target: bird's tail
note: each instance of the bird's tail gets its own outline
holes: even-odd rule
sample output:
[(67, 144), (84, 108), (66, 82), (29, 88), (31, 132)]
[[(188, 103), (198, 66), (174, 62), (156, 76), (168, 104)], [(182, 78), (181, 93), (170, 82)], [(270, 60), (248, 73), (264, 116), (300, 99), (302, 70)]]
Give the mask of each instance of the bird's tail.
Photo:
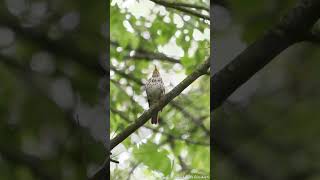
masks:
[(157, 124), (158, 122), (158, 113), (155, 113), (151, 118), (151, 123), (153, 124)]

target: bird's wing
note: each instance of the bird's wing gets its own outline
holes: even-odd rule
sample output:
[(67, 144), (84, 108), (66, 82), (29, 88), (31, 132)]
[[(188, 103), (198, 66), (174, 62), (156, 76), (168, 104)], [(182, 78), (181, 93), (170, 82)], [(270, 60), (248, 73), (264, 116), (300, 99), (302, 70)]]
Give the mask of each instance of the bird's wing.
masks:
[(162, 83), (161, 90), (161, 95), (163, 96), (165, 93), (165, 89), (164, 84), (161, 78), (161, 85)]
[(150, 98), (149, 100), (150, 96), (149, 98), (150, 94), (149, 96), (147, 87), (149, 84), (149, 79), (148, 82), (145, 84), (144, 89), (146, 91), (147, 99), (149, 107), (150, 107), (151, 103), (150, 105)]
[(148, 97), (147, 99), (148, 103), (148, 104), (150, 108), (150, 101)]

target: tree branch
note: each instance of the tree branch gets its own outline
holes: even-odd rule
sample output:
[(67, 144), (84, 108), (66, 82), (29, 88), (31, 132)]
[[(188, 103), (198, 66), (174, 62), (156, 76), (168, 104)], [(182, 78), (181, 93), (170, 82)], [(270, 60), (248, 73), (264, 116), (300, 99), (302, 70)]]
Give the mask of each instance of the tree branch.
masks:
[[(198, 118), (194, 116), (193, 115), (182, 108), (180, 104), (175, 101), (171, 101), (170, 104), (171, 106), (180, 112), (185, 117), (189, 119), (196, 125), (200, 127), (206, 134), (206, 135), (210, 135), (210, 130), (207, 129), (203, 124), (201, 120), (201, 118)], [(129, 74), (124, 73), (123, 71), (118, 70), (114, 71), (121, 76), (132, 81), (141, 86), (145, 85), (138, 79), (134, 76)], [(111, 66), (109, 67), (113, 70), (117, 69), (113, 66)], [(114, 80), (110, 80), (116, 84), (119, 84), (115, 82), (114, 81)], [(130, 97), (131, 101), (134, 101), (132, 97)], [(207, 75), (207, 73), (204, 74)], [(186, 96), (185, 98), (187, 98)]]
[(180, 2), (173, 2), (175, 1), (169, 3), (172, 4), (174, 6), (179, 6), (188, 8), (192, 8), (202, 10), (209, 11), (209, 8), (205, 7), (201, 5), (191, 4)]
[(206, 73), (207, 69), (209, 69), (210, 65), (210, 60), (208, 59), (201, 65), (191, 74), (187, 77), (172, 90), (161, 99), (157, 104), (153, 106), (147, 111), (146, 111), (132, 124), (110, 141), (110, 150), (114, 149), (113, 148), (124, 140), (140, 127), (150, 119), (152, 114), (157, 111), (161, 109), (177, 96), (186, 88), (192, 83), (199, 77)]
[(148, 52), (138, 51), (133, 55), (125, 56), (125, 59), (143, 59), (152, 60), (156, 59), (162, 61), (164, 61), (172, 63), (179, 63), (179, 64), (181, 63), (180, 60), (173, 58), (167, 56), (161, 53), (156, 53)]
[(210, 17), (206, 15), (201, 14), (196, 11), (186, 8), (187, 7), (176, 6), (175, 3), (167, 2), (164, 0), (149, 0), (157, 4), (165, 6), (165, 7), (175, 9), (186, 13), (194, 16), (208, 20), (210, 20)]
[[(153, 106), (147, 111), (146, 111), (132, 124), (110, 141), (110, 150), (114, 149), (113, 148), (124, 140), (139, 128), (145, 124), (151, 117), (152, 113), (161, 109), (171, 101), (177, 96), (186, 88), (198, 78), (206, 73), (210, 66), (210, 57), (191, 74), (187, 77), (172, 90), (161, 99), (160, 102)], [(99, 179), (99, 177), (104, 177), (103, 175), (107, 174), (107, 172), (109, 176), (109, 170), (107, 166), (109, 165), (109, 156), (105, 161), (101, 168), (90, 178), (89, 177), (90, 180)]]
[(261, 38), (252, 44), (221, 70), (211, 78), (211, 84), (213, 88), (213, 94), (211, 97), (211, 112), (217, 108), (238, 88), (248, 80), (256, 73), (260, 70), (274, 58), (284, 50), (295, 43), (304, 40), (306, 35), (310, 30), (320, 16), (320, 0), (300, 0), (294, 8), (285, 16), (281, 20), (273, 29), (268, 32)]
[[(197, 118), (192, 115), (183, 109), (179, 103), (173, 100), (169, 103), (171, 104), (173, 108), (176, 108), (176, 110), (180, 111), (182, 115), (186, 118), (188, 118), (196, 125), (194, 129), (190, 129), (192, 130), (189, 132), (193, 132), (196, 129), (198, 129), (199, 123), (202, 124), (202, 120), (204, 117)], [(185, 139), (180, 135), (175, 136), (171, 134), (166, 132), (160, 131), (158, 129), (149, 127), (145, 125), (144, 126), (144, 127), (154, 131), (155, 132), (160, 133), (164, 135), (172, 138), (178, 140), (183, 141), (189, 144), (200, 145), (204, 146), (208, 146), (210, 144), (205, 142), (194, 141), (190, 139)], [(131, 102), (138, 106), (140, 106), (133, 98), (133, 97), (128, 95), (118, 82), (111, 79), (110, 81), (118, 88), (129, 97)], [(111, 112), (112, 112), (118, 115), (127, 122), (130, 123), (134, 122), (128, 118), (128, 117), (124, 115), (124, 112), (122, 112), (112, 107), (110, 107)], [(205, 128), (204, 133), (205, 131), (206, 135), (209, 135), (210, 134), (206, 132), (209, 131)], [(161, 120), (160, 120), (162, 122), (166, 122)], [(183, 98), (188, 98), (186, 97), (185, 97)]]
[[(179, 59), (174, 59), (176, 58), (169, 57), (162, 53), (157, 53), (148, 51), (144, 49), (138, 48), (139, 49), (134, 49), (131, 47), (123, 47), (128, 51), (134, 51), (135, 53), (135, 54), (131, 56), (129, 55), (124, 58), (129, 59), (146, 59), (151, 60), (155, 59), (163, 61), (165, 61), (173, 63), (181, 63)], [(119, 43), (115, 41), (111, 41), (110, 44), (115, 47), (121, 46), (120, 45)]]
[[(189, 139), (183, 139), (181, 135), (177, 135), (175, 136), (169, 133), (165, 132), (163, 132), (155, 128), (149, 127), (145, 125), (142, 126), (144, 127), (153, 131), (153, 132), (160, 133), (165, 136), (172, 139), (183, 141), (188, 144), (200, 145), (205, 146), (209, 146), (209, 143), (203, 142), (194, 141)], [(110, 107), (110, 110), (114, 113), (118, 115), (127, 122), (130, 123), (132, 123), (132, 121), (120, 111), (114, 108)]]
[[(114, 73), (116, 73), (121, 76), (129, 80), (130, 80), (140, 86), (144, 86), (143, 82), (141, 82), (138, 78), (131, 74), (127, 74), (124, 72), (120, 70), (117, 70), (116, 67), (115, 67), (111, 65), (110, 68), (116, 72)], [(199, 122), (199, 118), (194, 117), (194, 116), (187, 112), (182, 112), (182, 108), (183, 109), (179, 104), (179, 103), (175, 101), (171, 101), (170, 104), (173, 107), (179, 111), (186, 117), (190, 119), (194, 122)], [(112, 79), (110, 79), (110, 81), (118, 85), (120, 84), (116, 82)], [(189, 97), (185, 96), (184, 99), (186, 99)], [(206, 71), (205, 75), (209, 75), (207, 73)], [(132, 100), (132, 97), (129, 98)], [(206, 130), (205, 132), (207, 132)]]
[(110, 162), (117, 163), (118, 165), (119, 161), (115, 160), (110, 158)]

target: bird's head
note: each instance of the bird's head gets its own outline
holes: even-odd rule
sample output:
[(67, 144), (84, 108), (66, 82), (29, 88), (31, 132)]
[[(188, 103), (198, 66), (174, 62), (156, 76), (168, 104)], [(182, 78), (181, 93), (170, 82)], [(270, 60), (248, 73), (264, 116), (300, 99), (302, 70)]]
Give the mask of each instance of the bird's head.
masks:
[(152, 77), (156, 77), (160, 76), (159, 72), (156, 66), (156, 64), (153, 72)]

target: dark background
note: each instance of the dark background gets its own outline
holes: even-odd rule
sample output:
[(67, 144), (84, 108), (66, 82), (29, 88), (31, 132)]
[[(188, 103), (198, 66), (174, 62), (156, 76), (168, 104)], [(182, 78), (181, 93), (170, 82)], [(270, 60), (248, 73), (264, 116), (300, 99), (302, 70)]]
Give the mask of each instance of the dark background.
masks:
[(106, 155), (107, 126), (106, 125), (108, 116), (105, 105), (107, 104), (107, 79), (108, 71), (103, 70), (102, 61), (106, 64), (107, 50), (107, 3), (102, 1), (22, 0), (5, 0), (0, 2), (0, 154), (0, 179), (21, 179), (25, 180), (38, 179), (85, 179), (95, 173), (104, 162)]
[[(210, 147), (214, 154), (211, 169), (214, 179), (221, 180), (227, 179), (248, 180), (261, 179), (284, 180), (305, 179), (312, 180), (320, 178), (320, 168), (319, 159), (320, 147), (318, 141), (320, 137), (320, 116), (319, 112), (320, 86), (319, 79), (320, 71), (319, 60), (320, 54), (319, 45), (316, 39), (309, 39), (314, 42), (306, 41), (295, 44), (282, 52), (259, 72), (252, 77), (229, 97), (220, 108), (214, 111), (213, 118), (213, 135), (216, 142)], [(293, 0), (278, 1), (274, 0), (263, 0), (259, 1), (249, 0), (229, 0), (225, 1), (216, 1), (213, 7), (213, 14), (214, 18), (212, 43), (215, 50), (212, 68), (213, 73), (218, 72), (221, 68), (232, 60), (249, 45), (261, 37), (279, 21), (281, 16), (290, 10), (299, 1)], [(318, 33), (319, 25), (314, 25), (313, 32)], [(211, 96), (215, 96), (215, 87), (213, 83)]]

